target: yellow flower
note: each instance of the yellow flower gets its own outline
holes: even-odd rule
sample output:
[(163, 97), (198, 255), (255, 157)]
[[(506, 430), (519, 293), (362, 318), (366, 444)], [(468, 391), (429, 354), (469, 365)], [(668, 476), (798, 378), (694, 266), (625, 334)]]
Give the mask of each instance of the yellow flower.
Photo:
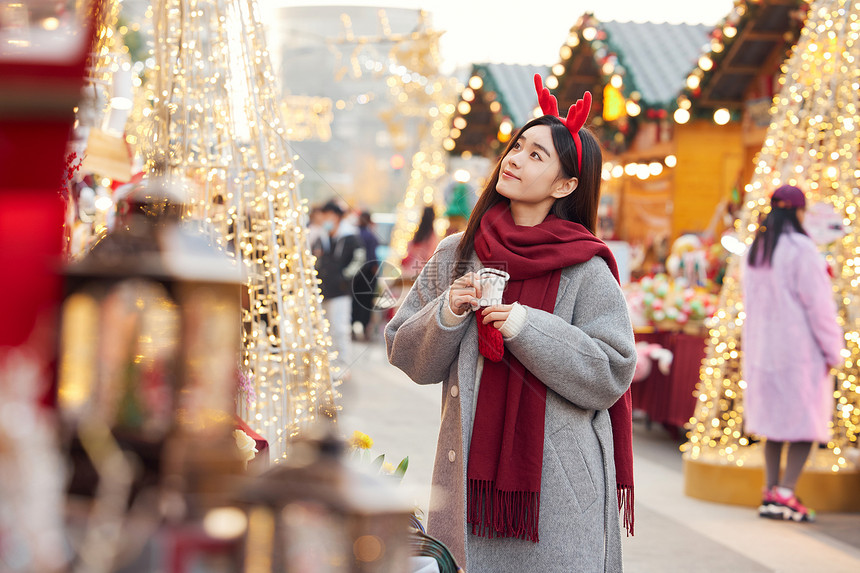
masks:
[(388, 462), (384, 462), (381, 469), (382, 473), (390, 475), (394, 474), (394, 473), (396, 469), (394, 465)]
[(350, 442), (351, 447), (359, 449), (369, 450), (373, 444), (373, 440), (368, 435), (356, 430), (353, 434), (352, 438)]

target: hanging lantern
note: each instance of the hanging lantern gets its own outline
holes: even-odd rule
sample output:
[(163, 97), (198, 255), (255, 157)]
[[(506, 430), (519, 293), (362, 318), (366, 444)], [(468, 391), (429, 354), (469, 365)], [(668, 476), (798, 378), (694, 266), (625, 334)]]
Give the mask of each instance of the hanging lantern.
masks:
[(610, 83), (604, 87), (603, 100), (603, 119), (606, 121), (614, 121), (626, 115), (626, 101), (621, 91)]
[(65, 269), (66, 289), (61, 309), (60, 356), (56, 399), (66, 436), (71, 439), (71, 455), (74, 467), (70, 492), (91, 496), (97, 483), (91, 467), (99, 474), (99, 451), (117, 447), (138, 458), (140, 470), (134, 479), (137, 486), (165, 481), (179, 475), (183, 491), (213, 491), (212, 482), (240, 467), (233, 432), (240, 329), (240, 296), (238, 267), (224, 254), (209, 246), (204, 237), (179, 223), (183, 209), (180, 185), (173, 179), (149, 179), (118, 189), (115, 229), (96, 243), (87, 257)]
[(269, 563), (272, 571), (298, 571), (315, 570), (345, 573), (378, 573), (409, 570), (410, 543), (409, 536), (411, 507), (391, 479), (354, 468), (344, 461), (342, 440), (329, 433), (313, 435), (309, 434), (293, 442), (291, 453), (287, 460), (249, 482), (241, 500), (248, 508), (248, 538), (256, 541), (246, 549), (246, 570), (256, 563)]

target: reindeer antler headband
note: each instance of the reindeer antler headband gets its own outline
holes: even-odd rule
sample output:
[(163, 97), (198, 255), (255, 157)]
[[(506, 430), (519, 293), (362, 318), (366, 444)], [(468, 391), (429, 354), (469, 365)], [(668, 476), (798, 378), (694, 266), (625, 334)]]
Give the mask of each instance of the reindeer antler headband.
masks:
[(541, 74), (535, 74), (534, 79), (536, 91), (541, 109), (545, 115), (550, 115), (559, 118), (569, 130), (573, 137), (577, 154), (577, 163), (580, 173), (582, 169), (582, 143), (579, 132), (585, 123), (591, 108), (592, 96), (590, 92), (586, 91), (583, 97), (570, 107), (566, 117), (559, 116), (557, 100), (543, 84)]

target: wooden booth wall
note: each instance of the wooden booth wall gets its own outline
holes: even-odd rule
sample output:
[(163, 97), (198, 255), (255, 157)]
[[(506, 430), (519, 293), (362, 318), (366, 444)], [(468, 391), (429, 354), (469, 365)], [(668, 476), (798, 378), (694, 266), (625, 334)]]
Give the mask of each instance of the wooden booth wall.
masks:
[(748, 159), (744, 148), (742, 126), (736, 123), (720, 126), (710, 121), (695, 121), (688, 124), (675, 125), (675, 140), (677, 152), (677, 165), (674, 169), (674, 190), (672, 220), (672, 234), (673, 238), (688, 232), (701, 232), (707, 228), (721, 202), (730, 196), (733, 188), (737, 187), (739, 192), (743, 192)]
[(671, 226), (671, 214), (672, 176), (663, 177), (652, 177), (644, 181), (631, 177), (623, 177), (622, 200), (619, 216), (619, 238), (635, 244), (649, 244), (654, 238), (667, 235)]

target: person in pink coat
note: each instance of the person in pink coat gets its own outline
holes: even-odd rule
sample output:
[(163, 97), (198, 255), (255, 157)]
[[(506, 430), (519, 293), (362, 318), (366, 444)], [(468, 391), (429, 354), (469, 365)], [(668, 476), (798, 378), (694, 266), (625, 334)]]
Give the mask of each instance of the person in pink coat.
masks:
[[(797, 499), (794, 490), (814, 442), (828, 442), (830, 438), (829, 424), (834, 412), (834, 383), (829, 371), (842, 363), (841, 351), (844, 346), (844, 335), (837, 321), (837, 311), (832, 288), (825, 261), (802, 226), (805, 204), (804, 193), (797, 187), (785, 185), (778, 188), (771, 197), (771, 210), (757, 232), (743, 266), (743, 293), (746, 316), (743, 326), (743, 376), (746, 383), (744, 414), (746, 432), (765, 437), (765, 465), (766, 485), (759, 513), (762, 517), (813, 522), (815, 514)], [(788, 446), (785, 472), (780, 477), (780, 458), (786, 442)]]

